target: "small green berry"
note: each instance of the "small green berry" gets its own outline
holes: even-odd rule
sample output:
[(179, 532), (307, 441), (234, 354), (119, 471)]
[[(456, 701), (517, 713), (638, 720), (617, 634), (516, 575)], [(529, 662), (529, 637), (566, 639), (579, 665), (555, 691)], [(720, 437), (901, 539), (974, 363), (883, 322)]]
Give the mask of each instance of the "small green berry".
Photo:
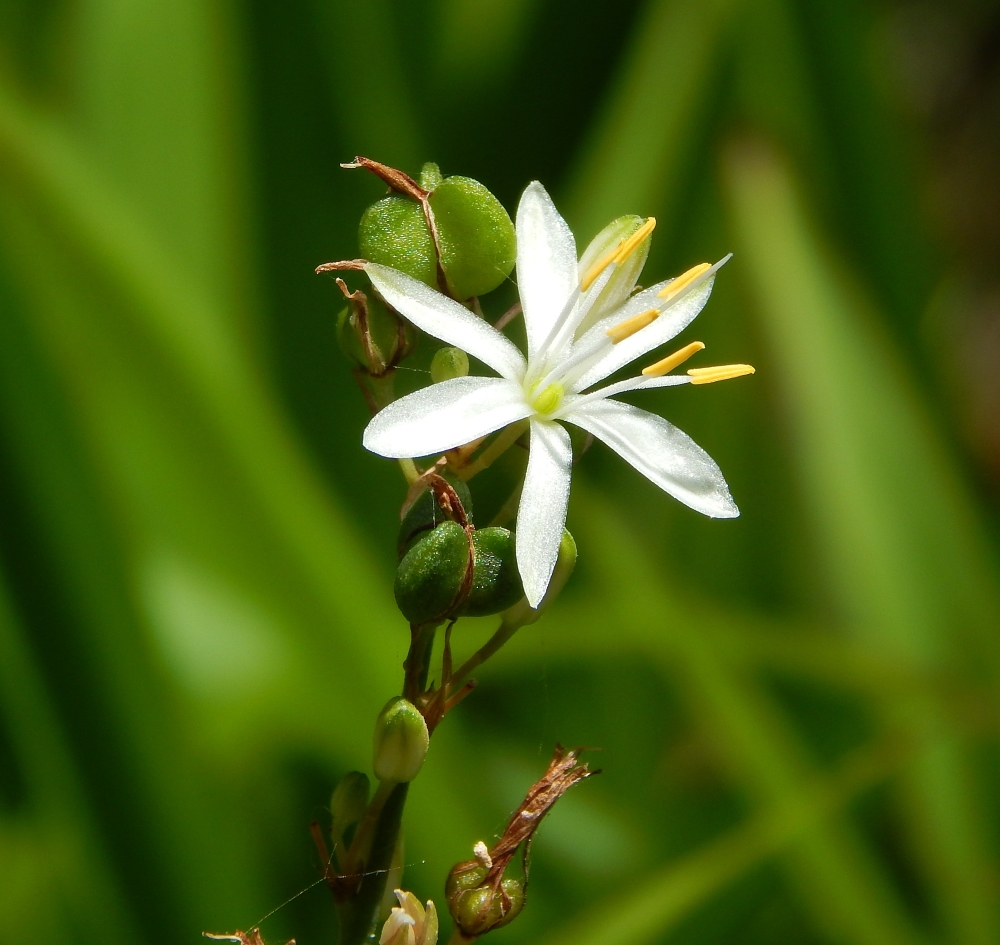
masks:
[(437, 289), (437, 268), (434, 243), (421, 206), (417, 201), (401, 195), (390, 195), (370, 206), (363, 214), (359, 226), (359, 246), (362, 257), (370, 261), (399, 270)]
[(516, 256), (516, 239), (513, 223), (503, 206), (483, 184), (469, 178), (454, 175), (445, 179), (431, 192), (428, 198), (437, 227), (441, 261), (451, 292), (456, 298), (465, 299), (486, 294), (499, 286), (512, 271)]

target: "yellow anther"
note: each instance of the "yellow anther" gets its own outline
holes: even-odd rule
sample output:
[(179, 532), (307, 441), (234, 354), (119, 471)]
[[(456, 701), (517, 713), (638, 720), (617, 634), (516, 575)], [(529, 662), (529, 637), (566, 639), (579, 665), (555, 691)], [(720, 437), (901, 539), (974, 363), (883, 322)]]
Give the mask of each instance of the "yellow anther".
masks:
[(748, 364), (732, 364), (712, 367), (690, 369), (687, 373), (692, 379), (691, 384), (707, 384), (755, 373), (755, 368)]
[(613, 344), (617, 344), (644, 328), (653, 322), (660, 314), (658, 309), (650, 309), (627, 319), (612, 328), (608, 329), (606, 333), (611, 339)]
[(710, 263), (701, 263), (691, 268), (673, 280), (663, 289), (657, 295), (666, 300), (671, 300), (677, 296), (687, 288), (697, 279), (711, 268)]
[(655, 227), (656, 223), (655, 218), (650, 217), (630, 236), (620, 241), (618, 245), (607, 252), (591, 266), (582, 279), (580, 285), (581, 291), (586, 291), (606, 267), (613, 262), (619, 265), (628, 258)]
[(641, 370), (643, 375), (655, 377), (665, 375), (697, 353), (705, 348), (704, 342), (694, 341), (667, 357)]
[(655, 228), (656, 222), (655, 217), (648, 217), (641, 227), (621, 244), (614, 258), (614, 262), (619, 265), (626, 261), (629, 257)]

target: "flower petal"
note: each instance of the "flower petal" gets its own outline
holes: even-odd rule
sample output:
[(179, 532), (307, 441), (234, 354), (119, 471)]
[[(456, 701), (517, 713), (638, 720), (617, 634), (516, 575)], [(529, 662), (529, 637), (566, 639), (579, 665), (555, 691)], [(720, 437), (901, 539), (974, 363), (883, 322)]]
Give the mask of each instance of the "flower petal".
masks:
[[(653, 323), (610, 348), (607, 354), (593, 365), (572, 387), (574, 392), (584, 390), (674, 337), (690, 324), (706, 304), (714, 284), (714, 275), (668, 306)], [(638, 293), (613, 314), (603, 319), (581, 337), (577, 344), (585, 344), (593, 335), (606, 333), (608, 329), (633, 316), (663, 304), (657, 294), (669, 282), (664, 282)]]
[(529, 458), (518, 512), (516, 534), (516, 558), (529, 606), (537, 608), (545, 593), (555, 566), (564, 529), (569, 497), (572, 451), (569, 433), (559, 423), (532, 419), (531, 425)]
[(693, 509), (714, 518), (733, 518), (739, 515), (721, 471), (712, 458), (684, 433), (661, 417), (628, 404), (607, 400), (598, 400), (579, 407), (568, 414), (564, 419), (579, 426), (601, 440), (662, 489)]
[(578, 283), (578, 267), (575, 239), (565, 220), (561, 217), (544, 187), (536, 181), (528, 185), (519, 203), (516, 215), (517, 257), (517, 279), (528, 339), (529, 358), (534, 356), (552, 328)]
[(408, 275), (393, 269), (369, 262), (364, 269), (380, 293), (389, 304), (420, 329), (441, 340), (465, 350), (510, 380), (519, 380), (523, 377), (526, 366), (523, 355), (509, 339), (463, 306)]
[(518, 384), (504, 379), (468, 376), (444, 381), (419, 390), (391, 403), (374, 417), (364, 432), (363, 446), (374, 453), (391, 458), (408, 458), (431, 455), (465, 444), (530, 415), (531, 411)]

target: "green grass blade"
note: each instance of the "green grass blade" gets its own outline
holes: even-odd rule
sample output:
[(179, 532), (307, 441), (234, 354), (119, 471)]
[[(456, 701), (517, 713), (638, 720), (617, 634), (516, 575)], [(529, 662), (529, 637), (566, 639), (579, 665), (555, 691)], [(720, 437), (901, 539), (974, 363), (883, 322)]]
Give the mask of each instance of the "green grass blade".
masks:
[[(996, 679), (995, 627), (1000, 619), (990, 555), (962, 486), (911, 387), (911, 383), (856, 292), (847, 284), (818, 241), (785, 165), (767, 148), (746, 146), (734, 150), (727, 165), (735, 228), (787, 408), (794, 426), (801, 474), (840, 605), (856, 633), (895, 658), (927, 668), (943, 665)], [(998, 937), (996, 909), (985, 883), (990, 864), (982, 845), (983, 821), (972, 800), (966, 746), (929, 695), (899, 703), (893, 711), (927, 736), (927, 750), (914, 762), (905, 794), (926, 877), (935, 884), (941, 908), (958, 941), (984, 944)], [(973, 652), (983, 663), (977, 668), (966, 662)]]

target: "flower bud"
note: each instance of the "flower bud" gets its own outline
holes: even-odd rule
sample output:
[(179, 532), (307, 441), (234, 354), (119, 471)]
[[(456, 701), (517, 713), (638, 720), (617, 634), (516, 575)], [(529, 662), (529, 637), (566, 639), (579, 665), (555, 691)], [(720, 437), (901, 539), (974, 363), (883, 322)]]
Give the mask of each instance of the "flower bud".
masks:
[(489, 527), (476, 530), (473, 535), (475, 558), (472, 586), (462, 612), (470, 616), (486, 616), (504, 611), (519, 601), (523, 595), (523, 588), (516, 560), (514, 538), (510, 530), (500, 527)]
[(458, 602), (467, 577), (469, 561), (469, 541), (464, 528), (456, 522), (447, 521), (437, 526), (425, 537), (419, 540), (406, 552), (397, 569), (394, 590), (396, 602), (401, 612), (411, 624), (422, 624), (445, 618)]
[(419, 180), (419, 186), (427, 191), (433, 191), (444, 179), (439, 167), (435, 162), (425, 162), (421, 169)]
[[(576, 331), (579, 336), (624, 302), (631, 293), (647, 259), (651, 243), (651, 236), (647, 236), (622, 264), (618, 266), (594, 303), (587, 316)], [(581, 277), (599, 260), (639, 229), (645, 222), (644, 218), (634, 215), (625, 215), (614, 220), (601, 230), (584, 251), (579, 266)]]
[[(417, 498), (406, 512), (400, 526), (397, 542), (397, 552), (400, 558), (408, 552), (417, 541), (448, 518), (441, 508), (433, 491), (427, 488)], [(472, 515), (472, 497), (467, 483), (445, 472), (442, 476), (455, 491), (470, 522)]]
[(438, 936), (438, 917), (433, 901), (428, 900), (425, 909), (412, 893), (397, 889), (393, 891), (400, 905), (393, 908), (381, 931), (378, 945), (436, 945)]
[(468, 355), (461, 348), (445, 346), (439, 349), (434, 355), (431, 362), (430, 370), (432, 382), (436, 383), (468, 375), (470, 366)]
[(332, 833), (335, 843), (343, 836), (344, 831), (361, 820), (368, 805), (370, 785), (368, 776), (361, 772), (353, 771), (346, 774), (339, 782), (333, 792), (330, 805), (332, 816)]
[(367, 260), (399, 270), (437, 289), (437, 263), (434, 242), (420, 203), (410, 197), (394, 194), (377, 201), (363, 213), (359, 226), (359, 246), (361, 254)]
[(415, 706), (403, 697), (395, 697), (386, 704), (376, 722), (373, 745), (374, 749), (373, 769), (378, 780), (396, 783), (412, 781), (419, 772), (427, 753), (429, 742), (429, 734), (425, 720)]
[(455, 924), (464, 937), (473, 938), (508, 924), (517, 916), (524, 906), (524, 887), (518, 879), (504, 878), (496, 889), (492, 884), (482, 885), (488, 870), (472, 861), (455, 866), (446, 883), (446, 895), (449, 911)]
[(505, 209), (486, 187), (477, 181), (460, 176), (446, 178), (427, 195), (437, 228), (441, 263), (451, 292), (456, 298), (465, 299), (485, 294), (499, 286), (512, 271), (516, 256), (516, 238), (513, 224)]

